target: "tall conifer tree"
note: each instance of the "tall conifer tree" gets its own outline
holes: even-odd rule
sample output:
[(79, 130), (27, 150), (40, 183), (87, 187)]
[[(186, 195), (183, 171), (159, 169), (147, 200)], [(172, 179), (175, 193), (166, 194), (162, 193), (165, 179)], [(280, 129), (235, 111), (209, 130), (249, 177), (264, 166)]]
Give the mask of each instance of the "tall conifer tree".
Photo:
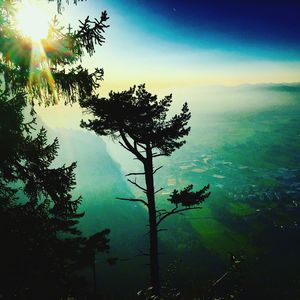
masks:
[[(160, 100), (145, 89), (145, 85), (141, 85), (119, 93), (111, 91), (108, 98), (99, 98), (96, 96), (80, 99), (80, 104), (87, 112), (91, 114), (92, 118), (87, 121), (82, 121), (81, 126), (94, 132), (99, 135), (110, 136), (119, 141), (120, 145), (135, 156), (135, 158), (141, 162), (143, 167), (143, 172), (133, 173), (128, 174), (128, 181), (144, 192), (147, 198), (118, 198), (118, 199), (141, 203), (147, 208), (149, 220), (149, 229), (150, 244), (149, 248), (150, 266), (150, 281), (156, 296), (160, 297), (160, 292), (158, 238), (159, 225), (169, 216), (193, 209), (199, 209), (202, 202), (209, 197), (208, 186), (204, 186), (200, 191), (192, 191), (193, 186), (189, 185), (181, 191), (175, 190), (170, 194), (168, 200), (173, 206), (172, 210), (158, 209), (156, 201), (156, 195), (161, 189), (155, 190), (154, 181), (154, 175), (160, 168), (154, 168), (154, 159), (160, 156), (169, 156), (177, 149), (184, 145), (185, 141), (182, 139), (189, 134), (190, 128), (187, 124), (191, 116), (187, 103), (184, 104), (180, 113), (170, 118), (167, 115), (172, 102), (172, 95), (167, 96)], [(143, 176), (145, 185), (143, 186), (135, 180), (130, 179), (131, 176)]]

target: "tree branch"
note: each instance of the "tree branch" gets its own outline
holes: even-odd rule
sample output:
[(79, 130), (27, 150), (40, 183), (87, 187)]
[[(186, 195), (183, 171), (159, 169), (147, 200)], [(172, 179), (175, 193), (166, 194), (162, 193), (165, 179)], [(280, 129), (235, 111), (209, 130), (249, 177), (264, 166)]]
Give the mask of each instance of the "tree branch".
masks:
[(158, 189), (158, 190), (153, 193), (156, 194), (164, 189), (162, 188)]
[(134, 173), (129, 173), (124, 176), (140, 175), (145, 175), (145, 172), (132, 172)]
[(124, 148), (129, 151), (130, 151), (130, 149), (124, 145), (120, 140), (119, 143), (123, 148)]
[(115, 199), (120, 200), (135, 202), (139, 202), (142, 203), (146, 206), (148, 207), (148, 203), (144, 200), (143, 199), (131, 198), (126, 198), (118, 197)]
[(163, 153), (159, 153), (157, 154), (153, 154), (153, 158), (161, 156), (165, 156), (165, 154)]
[(159, 209), (161, 210), (156, 210), (157, 216), (157, 218), (159, 218), (167, 212), (165, 209)]
[(171, 211), (164, 213), (166, 214), (162, 214), (161, 213), (162, 217), (160, 217), (156, 224), (157, 226), (166, 218), (171, 215), (178, 214), (178, 213), (182, 213), (184, 211), (192, 210), (196, 209), (200, 209), (203, 207), (191, 207), (180, 209), (179, 210), (177, 205), (175, 208), (174, 207)]
[(147, 190), (138, 184), (137, 185), (136, 181), (133, 181), (129, 179), (127, 179), (128, 181), (140, 189), (145, 193), (147, 193)]
[(143, 149), (146, 150), (146, 147), (141, 144), (137, 142), (137, 145)]
[(155, 211), (157, 212), (155, 213), (166, 212), (166, 210), (164, 209), (160, 209)]
[(153, 171), (153, 175), (159, 170), (164, 166), (161, 166), (157, 168)]
[(125, 144), (128, 149), (128, 151), (129, 151), (134, 154), (137, 158), (138, 159), (143, 162), (145, 161), (145, 160), (144, 156), (140, 154), (140, 153), (137, 149), (136, 150), (132, 144), (131, 146), (131, 144), (126, 137), (126, 136), (122, 130), (120, 130), (120, 134)]

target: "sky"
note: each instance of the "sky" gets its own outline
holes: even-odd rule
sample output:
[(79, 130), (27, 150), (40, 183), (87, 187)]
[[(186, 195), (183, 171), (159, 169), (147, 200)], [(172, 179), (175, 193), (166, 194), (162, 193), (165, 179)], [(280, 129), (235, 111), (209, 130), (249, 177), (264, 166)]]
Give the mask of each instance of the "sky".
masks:
[(83, 63), (87, 68), (104, 67), (104, 80), (101, 91), (104, 96), (111, 90), (124, 90), (135, 84), (145, 83), (152, 92), (168, 93), (180, 88), (192, 88), (204, 86), (237, 86), (242, 84), (283, 83), (299, 82), (300, 74), (300, 2), (288, 0), (283, 1), (215, 0), (206, 1), (130, 0), (89, 0), (76, 5), (66, 5), (62, 15), (62, 22), (71, 23), (75, 28), (78, 19), (84, 19), (88, 14), (91, 18), (99, 17), (101, 11), (106, 10), (110, 18), (108, 22), (110, 26), (105, 33), (106, 41), (104, 45), (97, 48), (94, 57), (85, 56)]
[(89, 0), (89, 4), (97, 10), (106, 9), (111, 17), (110, 22), (111, 26), (107, 31), (107, 42), (94, 58), (105, 66), (109, 82), (112, 76), (116, 78), (120, 86), (130, 81), (136, 83), (137, 79), (143, 80), (154, 87), (185, 86), (205, 85), (209, 84), (218, 85), (236, 85), (248, 83), (285, 82), (293, 82), (298, 81), (300, 73), (300, 27), (298, 23), (300, 19), (300, 2), (296, 5), (294, 1), (262, 1), (174, 1), (154, 0), (150, 1), (140, 0), (110, 0), (93, 1)]

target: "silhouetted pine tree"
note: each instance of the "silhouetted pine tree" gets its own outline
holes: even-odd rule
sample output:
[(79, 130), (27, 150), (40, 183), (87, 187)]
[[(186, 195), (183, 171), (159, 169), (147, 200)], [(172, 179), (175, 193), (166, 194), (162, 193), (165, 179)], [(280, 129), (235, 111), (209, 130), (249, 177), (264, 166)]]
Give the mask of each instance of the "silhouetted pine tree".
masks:
[(182, 146), (186, 142), (182, 139), (189, 133), (190, 129), (187, 125), (191, 115), (189, 111), (187, 103), (184, 104), (180, 113), (167, 120), (167, 114), (172, 102), (172, 95), (166, 96), (162, 100), (158, 100), (156, 95), (153, 95), (146, 91), (145, 85), (140, 85), (138, 88), (134, 87), (120, 93), (110, 92), (109, 97), (100, 99), (96, 96), (81, 99), (80, 104), (86, 111), (92, 115), (92, 118), (86, 122), (82, 121), (81, 126), (100, 135), (111, 136), (115, 139), (118, 139), (121, 146), (132, 153), (143, 165), (144, 172), (127, 174), (127, 176), (143, 176), (145, 181), (145, 187), (140, 185), (136, 180), (127, 180), (146, 194), (146, 199), (126, 198), (118, 198), (118, 199), (142, 203), (148, 210), (150, 234), (150, 248), (148, 254), (150, 258), (150, 277), (151, 285), (154, 289), (154, 295), (160, 296), (159, 264), (158, 253), (158, 236), (159, 226), (163, 220), (172, 215), (184, 212), (188, 210), (200, 208), (200, 204), (208, 197), (210, 193), (208, 193), (209, 185), (198, 191), (192, 191), (193, 186), (189, 185), (181, 191), (174, 190), (168, 199), (169, 202), (173, 204), (173, 209), (168, 211), (163, 209), (157, 209), (155, 199), (155, 194), (161, 190), (155, 190), (154, 183), (154, 175), (161, 167), (155, 168), (153, 164), (154, 158), (161, 156), (170, 156), (174, 151)]
[[(36, 68), (40, 76), (38, 81), (30, 82), (30, 61), (33, 45), (29, 39), (23, 36), (16, 30), (14, 21), (15, 1), (0, 0), (0, 232), (1, 236), (0, 259), (0, 299), (62, 299), (79, 292), (83, 284), (81, 279), (75, 271), (89, 264), (86, 248), (92, 251), (108, 251), (107, 230), (103, 231), (97, 240), (97, 244), (91, 246), (90, 239), (82, 237), (76, 225), (83, 214), (78, 212), (78, 207), (82, 198), (72, 199), (71, 192), (75, 185), (74, 169), (76, 164), (54, 168), (52, 163), (57, 155), (58, 145), (57, 139), (48, 144), (45, 129), (35, 130), (34, 113), (32, 106), (32, 120), (25, 120), (24, 113), (36, 100), (47, 105), (61, 98), (68, 102), (76, 101), (79, 96), (89, 96), (102, 78), (103, 70), (97, 69), (91, 74), (79, 64), (84, 52), (93, 55), (95, 44), (102, 44), (104, 40), (102, 34), (107, 25), (103, 24), (108, 18), (104, 11), (99, 20), (92, 21), (88, 18), (80, 24), (79, 29), (64, 32), (55, 19), (47, 39), (40, 41), (46, 53), (49, 70), (56, 81), (51, 82), (45, 77), (40, 65)], [(98, 248), (101, 238), (104, 248)], [(62, 1), (57, 1), (59, 8)]]
[(48, 145), (45, 129), (41, 128), (33, 138), (32, 133), (33, 122), (25, 123), (22, 110), (26, 103), (24, 95), (18, 93), (12, 100), (0, 95), (0, 142), (1, 146), (0, 161), (0, 227), (2, 243), (0, 248), (1, 272), (1, 293), (5, 299), (35, 299), (40, 298), (56, 299), (60, 296), (71, 291), (72, 278), (80, 253), (85, 241), (76, 227), (78, 220), (83, 214), (76, 212), (81, 198), (72, 199), (71, 192), (75, 184), (74, 171), (76, 164), (54, 168), (50, 166), (57, 154), (58, 140)]

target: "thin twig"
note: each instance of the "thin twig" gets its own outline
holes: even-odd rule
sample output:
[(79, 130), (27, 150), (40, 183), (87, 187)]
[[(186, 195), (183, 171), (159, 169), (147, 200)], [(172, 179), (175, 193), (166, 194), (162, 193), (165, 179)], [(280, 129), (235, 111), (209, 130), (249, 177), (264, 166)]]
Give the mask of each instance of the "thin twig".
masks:
[(153, 171), (153, 175), (154, 174), (164, 166), (161, 166), (157, 168)]
[(145, 172), (132, 172), (134, 173), (129, 173), (124, 176), (127, 176), (140, 175), (145, 175)]
[(136, 181), (133, 181), (129, 179), (127, 179), (128, 181), (140, 189), (145, 193), (147, 192), (147, 190), (138, 184), (137, 185)]
[(162, 188), (158, 189), (156, 192), (155, 190), (155, 194), (156, 194), (164, 189)]

